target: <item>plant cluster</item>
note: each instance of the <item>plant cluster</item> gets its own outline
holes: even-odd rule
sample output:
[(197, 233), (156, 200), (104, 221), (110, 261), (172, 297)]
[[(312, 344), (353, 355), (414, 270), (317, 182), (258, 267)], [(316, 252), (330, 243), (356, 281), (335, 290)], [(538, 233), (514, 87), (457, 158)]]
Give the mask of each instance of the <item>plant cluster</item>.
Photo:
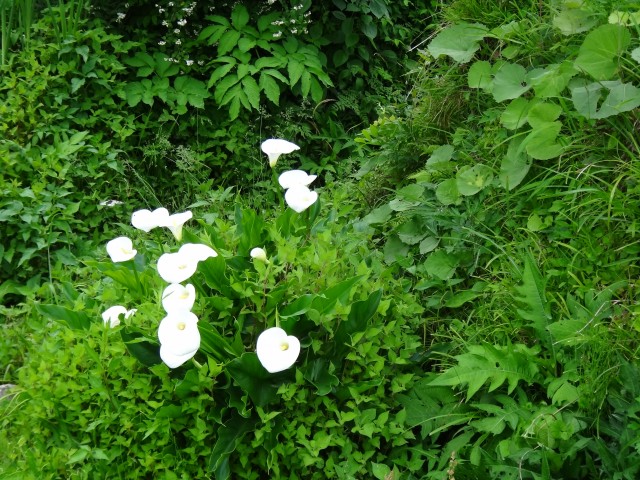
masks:
[[(612, 5), (566, 2), (540, 10), (533, 5), (505, 11), (501, 2), (453, 2), (443, 13), (451, 19), (484, 3), (492, 4), (479, 23), (465, 15), (436, 34), (423, 51), (425, 67), (412, 104), (404, 109), (393, 107), (357, 139), (367, 157), (360, 175), (376, 191), (397, 172), (404, 172), (403, 183), (357, 223), (359, 229), (376, 231), (384, 243), (385, 262), (402, 266), (434, 321), (430, 325), (431, 350), (424, 363), (437, 371), (424, 376), (403, 401), (412, 425), (420, 428), (424, 448), (433, 456), (431, 478), (443, 478), (449, 469), (458, 478), (635, 478), (638, 458), (628, 448), (628, 431), (618, 422), (621, 404), (635, 411), (638, 400), (624, 385), (638, 369), (637, 281), (635, 218), (640, 210), (636, 193), (638, 142), (632, 135), (639, 103), (636, 13)], [(423, 112), (435, 109), (444, 116), (424, 118)]]

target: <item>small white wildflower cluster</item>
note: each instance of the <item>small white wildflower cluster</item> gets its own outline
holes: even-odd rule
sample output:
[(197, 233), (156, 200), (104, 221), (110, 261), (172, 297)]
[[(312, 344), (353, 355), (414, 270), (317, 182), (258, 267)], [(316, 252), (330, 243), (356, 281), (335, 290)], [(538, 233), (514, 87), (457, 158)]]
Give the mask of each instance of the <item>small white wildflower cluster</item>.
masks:
[[(298, 4), (291, 7), (289, 11), (284, 14), (288, 17), (284, 19), (274, 20), (271, 24), (272, 26), (277, 27), (277, 31), (273, 33), (273, 38), (280, 38), (283, 34), (285, 30), (288, 30), (290, 34), (294, 35), (299, 34), (308, 34), (308, 29), (307, 27), (310, 22), (311, 11), (305, 11), (305, 8), (303, 4)], [(271, 5), (276, 1), (268, 0), (268, 4)]]
[[(188, 38), (195, 38), (198, 32), (189, 26), (191, 25), (189, 18), (193, 15), (197, 2), (186, 2), (182, 1), (178, 2), (171, 1), (165, 4), (156, 3), (155, 6), (160, 16), (165, 17), (160, 24), (167, 29), (164, 37), (157, 43), (161, 47), (173, 47), (171, 54), (164, 59), (169, 62), (189, 66), (193, 65), (195, 61), (189, 58), (183, 58), (181, 48)], [(199, 65), (204, 62), (198, 62)]]

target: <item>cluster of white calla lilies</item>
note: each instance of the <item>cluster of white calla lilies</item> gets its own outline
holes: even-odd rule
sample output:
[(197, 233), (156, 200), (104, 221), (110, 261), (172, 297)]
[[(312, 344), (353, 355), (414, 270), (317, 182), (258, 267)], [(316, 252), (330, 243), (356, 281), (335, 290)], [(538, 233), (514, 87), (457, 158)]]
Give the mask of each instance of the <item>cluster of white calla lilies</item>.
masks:
[[(308, 208), (316, 202), (318, 198), (317, 192), (312, 191), (307, 187), (318, 177), (315, 175), (309, 175), (305, 172), (301, 170), (292, 170), (282, 173), (278, 179), (280, 186), (285, 189), (285, 200), (288, 206), (298, 213), (300, 213)], [(280, 139), (268, 139), (262, 143), (261, 147), (263, 152), (269, 157), (269, 165), (274, 168), (280, 155), (290, 153), (300, 148), (291, 142)]]
[[(181, 246), (176, 253), (163, 253), (157, 261), (157, 271), (161, 278), (169, 284), (162, 293), (162, 305), (167, 315), (159, 323), (158, 332), (161, 359), (169, 368), (177, 368), (193, 357), (200, 347), (201, 339), (198, 327), (198, 317), (191, 311), (195, 303), (196, 291), (192, 284), (183, 285), (197, 270), (198, 263), (219, 254), (212, 248), (204, 244), (186, 243)], [(259, 360), (268, 372), (274, 373), (288, 369), (294, 364), (300, 353), (300, 341), (277, 326), (265, 330), (258, 337), (256, 351)], [(316, 179), (316, 175), (309, 175), (301, 170), (291, 170), (279, 175), (278, 182), (285, 190), (285, 202), (298, 214), (317, 202), (318, 194), (307, 187)], [(133, 212), (130, 223), (137, 229), (148, 232), (157, 227), (167, 227), (177, 240), (181, 242), (183, 224), (193, 217), (190, 211), (172, 214), (165, 208), (159, 208), (152, 211), (145, 209)], [(137, 253), (130, 238), (122, 236), (109, 241), (105, 247), (113, 262), (124, 262), (134, 259)], [(262, 151), (268, 155), (270, 167), (274, 168), (279, 156), (300, 149), (297, 145), (282, 139), (269, 139), (262, 143)], [(136, 309), (129, 310), (122, 305), (115, 305), (103, 312), (102, 317), (105, 324), (113, 328), (120, 324), (120, 314), (127, 320), (135, 313)], [(249, 253), (254, 260), (269, 263), (265, 250), (256, 246)]]

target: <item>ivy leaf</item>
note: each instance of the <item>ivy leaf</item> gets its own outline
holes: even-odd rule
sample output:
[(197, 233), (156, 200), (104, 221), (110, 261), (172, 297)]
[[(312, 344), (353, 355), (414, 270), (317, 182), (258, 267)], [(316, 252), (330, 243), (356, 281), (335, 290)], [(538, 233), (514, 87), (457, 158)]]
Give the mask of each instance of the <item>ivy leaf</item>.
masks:
[(487, 33), (487, 27), (479, 23), (472, 24), (462, 23), (447, 28), (438, 34), (431, 42), (428, 47), (429, 52), (436, 58), (442, 55), (446, 55), (450, 57), (458, 63), (467, 63), (472, 59), (475, 53), (480, 47), (478, 42), (484, 38)]

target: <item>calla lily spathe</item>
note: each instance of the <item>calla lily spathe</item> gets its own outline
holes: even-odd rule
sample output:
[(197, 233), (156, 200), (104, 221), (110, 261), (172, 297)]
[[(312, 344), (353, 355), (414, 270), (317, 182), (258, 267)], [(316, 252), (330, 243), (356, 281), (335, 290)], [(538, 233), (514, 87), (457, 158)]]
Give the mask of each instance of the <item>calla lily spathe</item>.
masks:
[(286, 140), (280, 139), (267, 139), (261, 144), (261, 148), (264, 153), (268, 155), (269, 161), (270, 168), (274, 168), (280, 155), (287, 154), (299, 149), (300, 147), (293, 143)]
[(185, 211), (187, 212), (178, 213), (171, 215), (163, 219), (163, 223), (159, 226), (167, 227), (179, 242), (182, 238), (182, 232), (183, 224), (187, 221), (192, 218), (192, 211)]
[(169, 213), (167, 209), (162, 207), (152, 211), (144, 209), (133, 212), (131, 219), (131, 222), (134, 227), (143, 231), (148, 232), (153, 229), (160, 226), (164, 226), (164, 225), (169, 217)]
[(127, 310), (124, 306), (117, 305), (111, 307), (102, 313), (102, 318), (105, 325), (108, 324), (112, 329), (120, 324), (120, 320), (119, 316), (124, 314), (124, 318), (128, 318), (132, 316), (138, 310), (136, 309)]
[(169, 313), (176, 311), (191, 311), (195, 301), (195, 288), (191, 283), (184, 286), (178, 283), (173, 283), (164, 289), (162, 296), (162, 305), (166, 312)]
[(106, 248), (108, 254), (113, 262), (123, 262), (134, 258), (137, 252), (133, 247), (132, 240), (125, 236), (121, 236), (111, 240), (107, 243)]
[(171, 368), (176, 368), (194, 356), (199, 348), (201, 340), (200, 334), (197, 326), (198, 320), (197, 316), (189, 311), (179, 310), (168, 314), (160, 323), (158, 330), (158, 338), (161, 345), (160, 351), (160, 355), (163, 361)]
[(264, 249), (257, 247), (255, 248), (254, 248), (250, 251), (250, 255), (253, 259), (268, 263), (266, 252)]
[(309, 175), (305, 172), (301, 170), (292, 170), (283, 172), (279, 177), (278, 181), (282, 188), (287, 189), (291, 188), (295, 186), (307, 186), (311, 184), (317, 177), (316, 175)]
[(181, 283), (191, 277), (196, 272), (198, 261), (203, 261), (210, 257), (214, 257), (218, 255), (212, 248), (202, 244), (187, 243), (182, 246), (177, 253), (165, 253), (158, 259), (157, 268), (159, 274), (167, 283)]
[(278, 327), (273, 327), (262, 332), (258, 338), (257, 343), (256, 350), (258, 358), (265, 369), (271, 373), (279, 372), (288, 369), (294, 364), (298, 357), (300, 352), (300, 341), (294, 336), (288, 336), (284, 330)]
[(298, 213), (300, 213), (308, 208), (316, 202), (318, 198), (317, 192), (311, 191), (308, 187), (299, 185), (289, 188), (285, 193), (285, 200), (288, 206)]

